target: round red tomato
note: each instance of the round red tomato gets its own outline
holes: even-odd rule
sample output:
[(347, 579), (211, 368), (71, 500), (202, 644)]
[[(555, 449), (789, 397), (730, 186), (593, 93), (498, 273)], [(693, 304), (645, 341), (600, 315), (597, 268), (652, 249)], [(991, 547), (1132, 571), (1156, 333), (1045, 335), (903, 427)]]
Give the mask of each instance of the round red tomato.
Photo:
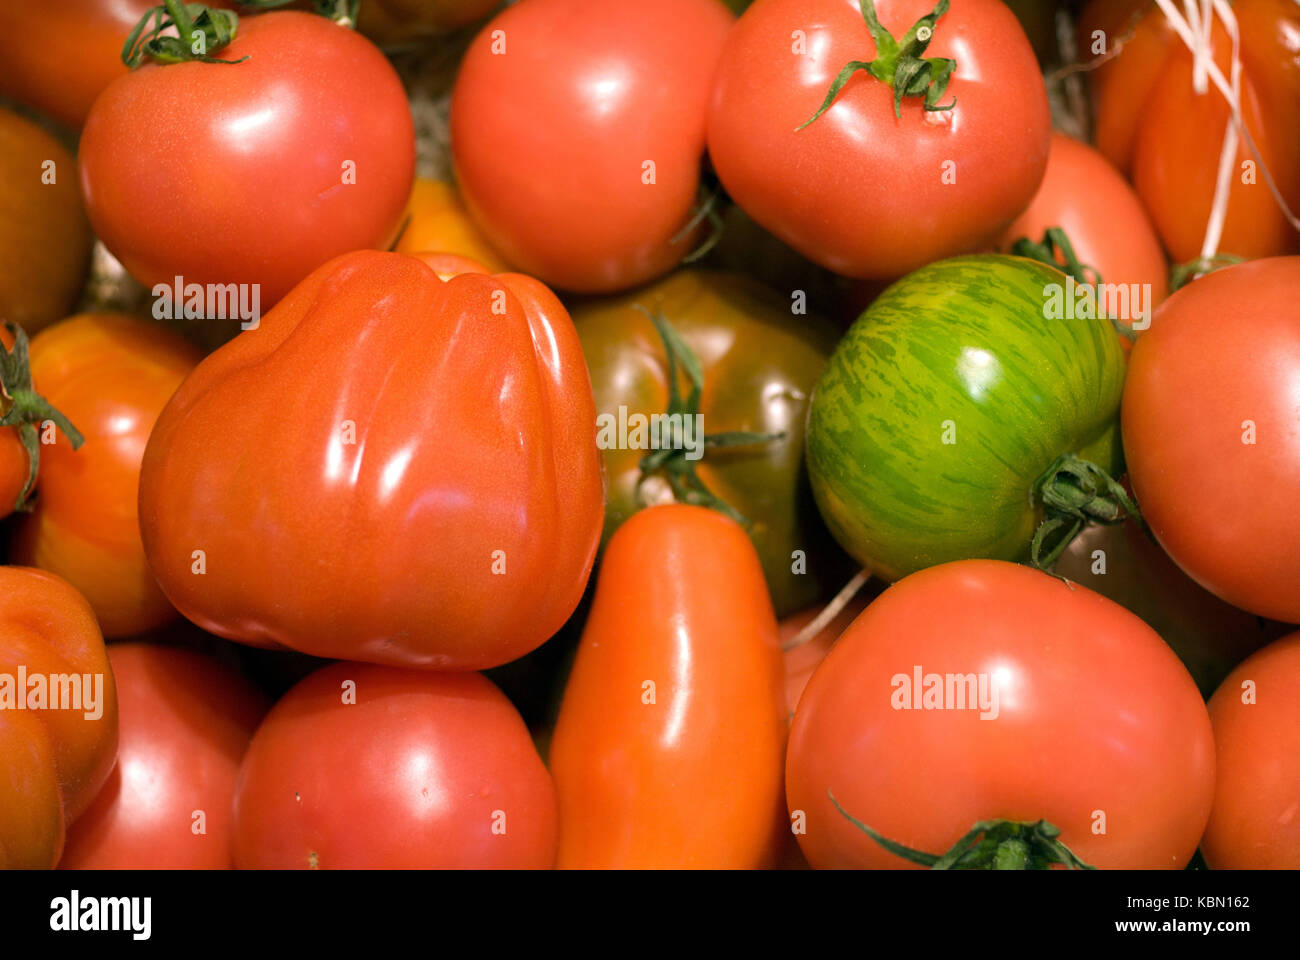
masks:
[(240, 868), (551, 868), (558, 844), (555, 788), (518, 713), (499, 690), (478, 673), (439, 674), (341, 662), (312, 674), (287, 693), (260, 726), (243, 761), (235, 794), (235, 863)]
[[(904, 96), (898, 106), (885, 44), (875, 42), (857, 0), (767, 0), (750, 8), (735, 25), (722, 55), (709, 114), (709, 155), (727, 192), (752, 218), (809, 258), (836, 272), (855, 277), (897, 277), (929, 262), (989, 245), (1030, 202), (1047, 166), (1050, 124), (1046, 93), (1034, 54), (1016, 18), (1000, 0), (952, 0), (951, 9), (927, 21), (928, 47), (911, 48), (918, 57), (956, 59), (945, 89), (941, 80), (930, 88), (937, 96), (928, 111), (918, 97)], [(932, 0), (879, 0), (873, 5), (883, 29), (899, 40), (936, 7)], [(820, 117), (799, 129), (816, 114), (846, 63), (875, 60), (886, 79), (855, 71)]]
[(552, 285), (580, 292), (614, 292), (666, 273), (696, 247), (701, 230), (686, 230), (697, 200), (709, 83), (733, 16), (716, 0), (534, 0), (507, 9), (482, 29), (460, 67), (451, 105), (452, 147), (458, 180), (469, 210), (506, 261)]
[(1218, 756), (1218, 776), (1213, 808), (1201, 845), (1208, 866), (1217, 869), (1250, 869), (1277, 868), (1300, 869), (1300, 631), (1274, 643), (1242, 663), (1216, 691), (1209, 704)]
[(172, 284), (176, 276), (197, 284), (259, 284), (260, 307), (269, 308), (310, 271), (335, 255), (356, 249), (386, 246), (399, 226), (414, 176), (414, 133), (409, 107), (400, 81), (390, 64), (368, 39), (323, 17), (287, 10), (239, 20), (235, 41), (211, 55), (244, 63), (147, 63), (109, 85), (90, 112), (80, 142), (81, 181), (92, 226), (109, 249), (144, 285)]
[(209, 657), (189, 650), (141, 643), (111, 644), (108, 649), (119, 696), (120, 735), (117, 766), (85, 814), (71, 828), (60, 867), (66, 869), (225, 869), (231, 868), (231, 806), (240, 760), (267, 705), (264, 696), (243, 677)]
[(1253, 261), (1210, 273), (1177, 292), (1164, 303), (1133, 348), (1123, 397), (1122, 432), (1130, 479), (1141, 511), (1166, 552), (1187, 574), (1227, 602), (1257, 614), (1291, 623), (1300, 622), (1300, 381), (1300, 326), (1296, 312), (1300, 297), (1300, 256)]
[(1000, 561), (970, 559), (924, 569), (890, 586), (842, 635), (803, 691), (792, 728), (785, 775), (791, 816), (806, 815), (806, 831), (798, 840), (810, 863), (817, 867), (904, 867), (910, 865), (854, 825), (833, 803), (886, 838), (926, 853), (943, 854), (978, 822), (1000, 818), (1027, 823), (1045, 819), (1061, 830), (1060, 840), (1085, 862), (1099, 867), (1180, 868), (1191, 858), (1204, 827), (1214, 790), (1214, 746), (1208, 713), (1192, 679), (1167, 645), (1135, 616), (1103, 597), (1030, 568)]

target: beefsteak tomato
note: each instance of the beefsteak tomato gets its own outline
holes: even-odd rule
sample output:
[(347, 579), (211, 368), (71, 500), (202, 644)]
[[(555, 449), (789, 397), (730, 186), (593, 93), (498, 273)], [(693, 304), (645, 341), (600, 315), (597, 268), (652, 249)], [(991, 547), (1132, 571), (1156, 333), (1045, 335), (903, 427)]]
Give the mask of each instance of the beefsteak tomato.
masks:
[[(912, 0), (766, 0), (745, 11), (728, 38), (718, 69), (708, 120), (708, 153), (728, 194), (760, 224), (812, 260), (849, 277), (894, 278), (937, 259), (989, 246), (1032, 199), (1047, 165), (1050, 121), (1046, 92), (1034, 54), (1015, 15), (997, 0)], [(910, 99), (918, 83), (926, 104)]]
[(626, 521), (613, 537), (602, 562), (594, 600), (565, 692), (550, 749), (550, 764), (559, 794), (560, 828), (559, 868), (752, 868), (772, 865), (777, 852), (781, 790), (781, 769), (786, 727), (778, 629), (755, 550), (740, 526), (716, 511), (680, 503), (647, 508)]
[(603, 498), (590, 383), (576, 332), (562, 305), (543, 284), (519, 274), (462, 274), (444, 282), (427, 263), (404, 254), (360, 251), (338, 258), (315, 271), (260, 322), (205, 359), (174, 395), (151, 434), (141, 473), (140, 522), (146, 550), (163, 591), (189, 619), (218, 636), (256, 644), (275, 643), (315, 655), (421, 667), (476, 669), (505, 663), (537, 647), (563, 624), (581, 597), (599, 543)]
[(277, 703), (255, 734), (240, 769), (234, 804), (234, 855), (237, 868), (306, 869), (551, 868), (555, 862), (557, 825), (555, 787), (518, 713), (500, 691), (481, 675), (426, 672), (342, 662), (319, 670), (299, 683)]
[[(1088, 315), (1048, 319), (1064, 294), (1065, 276), (1052, 267), (1025, 258), (983, 255), (941, 261), (918, 270), (888, 288), (840, 341), (815, 389), (808, 414), (807, 457), (814, 495), (832, 533), (859, 562), (888, 581), (944, 561), (980, 557), (1014, 559), (1024, 556), (1045, 513), (1043, 504), (1063, 499), (1101, 520), (1115, 507), (1107, 486), (1090, 468), (1081, 475), (1060, 458), (1074, 456), (1115, 477), (1121, 465), (1118, 413), (1124, 374), (1123, 353), (1109, 321)], [(1090, 500), (1088, 484), (1096, 484), (1098, 497)]]
[(1181, 868), (1192, 857), (1209, 813), (1215, 785), (1215, 752), (1209, 714), (1190, 676), (1167, 645), (1138, 618), (1098, 594), (1017, 564), (972, 559), (923, 570), (891, 586), (846, 630), (813, 675), (799, 703), (790, 736), (786, 773), (787, 799), (802, 850), (813, 867), (901, 868), (910, 865), (850, 821), (851, 816), (886, 838), (917, 851), (943, 855), (977, 823), (997, 818), (1031, 824), (1043, 819), (1061, 830), (1060, 840), (1088, 865), (1122, 868)]
[(67, 827), (89, 806), (114, 767), (118, 744), (118, 711), (113, 673), (92, 608), (71, 585), (46, 571), (0, 565), (0, 751), (5, 775), (0, 777), (0, 868), (53, 868), (62, 853)]

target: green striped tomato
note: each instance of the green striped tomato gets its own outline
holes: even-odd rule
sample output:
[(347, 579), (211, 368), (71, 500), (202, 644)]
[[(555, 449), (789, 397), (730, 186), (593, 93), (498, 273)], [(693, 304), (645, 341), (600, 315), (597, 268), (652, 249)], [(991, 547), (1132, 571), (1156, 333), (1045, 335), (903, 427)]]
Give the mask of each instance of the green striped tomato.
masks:
[(1121, 346), (1108, 319), (1047, 319), (1046, 302), (1054, 284), (1064, 284), (1064, 276), (1049, 266), (1018, 257), (982, 254), (939, 261), (911, 273), (887, 289), (856, 322), (837, 347), (815, 389), (808, 414), (807, 460), (816, 501), (832, 533), (855, 558), (877, 575), (892, 580), (937, 563), (968, 558), (1022, 559), (1044, 512), (1033, 494), (1037, 482), (1061, 454), (1076, 454), (1116, 477), (1123, 461), (1117, 419), (1124, 375)]

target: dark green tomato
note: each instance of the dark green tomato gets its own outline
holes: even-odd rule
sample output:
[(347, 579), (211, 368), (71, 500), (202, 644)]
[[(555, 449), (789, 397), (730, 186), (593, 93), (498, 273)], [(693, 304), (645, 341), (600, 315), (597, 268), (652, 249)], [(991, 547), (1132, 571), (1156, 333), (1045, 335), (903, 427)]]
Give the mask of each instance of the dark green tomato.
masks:
[(1110, 322), (1103, 319), (1045, 319), (1048, 290), (1066, 278), (1051, 266), (1016, 257), (983, 254), (940, 261), (922, 268), (893, 284), (865, 311), (836, 348), (811, 402), (807, 447), (809, 473), (821, 513), (839, 542), (871, 571), (890, 581), (938, 563), (968, 558), (1022, 559), (1044, 513), (1033, 493), (1040, 478), (1062, 454), (1077, 454), (1115, 477), (1122, 460), (1117, 418), (1124, 375), (1123, 356)]
[(1295, 628), (1264, 619), (1225, 603), (1189, 578), (1151, 538), (1130, 521), (1118, 525), (1090, 527), (1074, 540), (1058, 562), (1054, 571), (1126, 607), (1153, 628), (1179, 656), (1207, 699), (1232, 670), (1257, 649)]
[[(699, 407), (704, 432), (711, 435), (735, 431), (785, 435), (779, 439), (726, 447), (709, 447), (694, 465), (695, 476), (724, 506), (743, 516), (762, 563), (778, 617), (799, 610), (835, 592), (852, 573), (853, 567), (825, 530), (813, 500), (803, 461), (804, 429), (809, 394), (834, 345), (837, 332), (829, 324), (813, 316), (792, 314), (792, 301), (745, 277), (684, 269), (659, 282), (624, 295), (585, 301), (571, 311), (590, 369), (599, 425), (617, 420), (620, 409), (646, 417), (667, 411), (669, 403), (667, 351), (655, 324), (638, 307), (663, 315), (698, 359), (703, 379)], [(641, 460), (655, 451), (631, 446), (642, 438), (598, 432), (606, 474), (605, 542), (622, 523), (645, 504), (676, 498), (662, 470), (643, 479)], [(690, 383), (679, 367), (678, 382), (684, 398)]]

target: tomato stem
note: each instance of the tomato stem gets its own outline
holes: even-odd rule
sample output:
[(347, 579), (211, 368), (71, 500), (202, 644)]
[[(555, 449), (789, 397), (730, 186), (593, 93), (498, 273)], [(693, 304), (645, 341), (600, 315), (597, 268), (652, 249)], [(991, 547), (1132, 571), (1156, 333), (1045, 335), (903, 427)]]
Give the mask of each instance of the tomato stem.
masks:
[[(1040, 475), (1031, 488), (1030, 501), (1040, 500), (1044, 508), (1044, 519), (1035, 532), (1030, 546), (1031, 563), (1040, 570), (1052, 567), (1072, 541), (1088, 524), (1113, 524), (1122, 522), (1128, 516), (1145, 528), (1138, 506), (1127, 490), (1100, 467), (1073, 454), (1062, 454)], [(1044, 553), (1044, 545), (1051, 540), (1052, 544)]]
[(28, 458), (28, 477), (14, 505), (15, 511), (30, 511), (29, 497), (37, 479), (39, 461), (38, 424), (50, 419), (67, 437), (75, 451), (84, 443), (84, 437), (55, 407), (34, 391), (30, 371), (27, 336), (21, 327), (10, 321), (4, 321), (4, 327), (13, 335), (14, 348), (0, 350), (0, 428), (16, 427)]
[(913, 849), (884, 837), (846, 811), (828, 788), (827, 794), (837, 811), (886, 850), (910, 862), (936, 870), (1045, 870), (1057, 863), (1072, 869), (1095, 870), (1059, 840), (1061, 830), (1047, 820), (1019, 821), (995, 819), (978, 822), (942, 856)]
[(1244, 262), (1246, 258), (1231, 254), (1221, 253), (1210, 257), (1199, 257), (1186, 263), (1176, 265), (1171, 269), (1169, 288), (1171, 293), (1176, 291), (1198, 277), (1224, 267)]
[(921, 58), (933, 38), (936, 22), (949, 9), (949, 0), (940, 0), (931, 12), (917, 21), (899, 43), (879, 22), (873, 0), (859, 0), (861, 12), (875, 43), (877, 57), (871, 61), (851, 61), (843, 67), (834, 79), (820, 107), (812, 117), (796, 128), (796, 133), (816, 121), (830, 106), (855, 72), (862, 70), (891, 87), (894, 93), (894, 110), (896, 117), (901, 119), (901, 103), (904, 96), (922, 96), (925, 112), (947, 112), (955, 106), (955, 97), (946, 106), (937, 103), (946, 91), (957, 62), (952, 58)]
[[(660, 311), (653, 312), (636, 303), (635, 308), (647, 316), (654, 325), (664, 345), (668, 368), (667, 373), (669, 401), (666, 413), (669, 418), (679, 417), (682, 424), (699, 415), (703, 385), (703, 371), (695, 354)], [(640, 476), (636, 486), (638, 494), (642, 485), (654, 474), (663, 474), (677, 502), (712, 508), (748, 528), (750, 521), (725, 501), (715, 495), (699, 477), (694, 462), (686, 457), (687, 450), (683, 445), (675, 444), (653, 451), (639, 461)], [(728, 431), (703, 435), (703, 449), (760, 444), (785, 438), (785, 433), (762, 433), (743, 431)], [(679, 364), (692, 386), (684, 399), (679, 388), (678, 371)]]
[[(241, 62), (247, 59), (227, 60), (214, 57), (210, 53), (228, 45), (235, 37), (238, 26), (238, 15), (231, 11), (215, 10), (198, 3), (186, 3), (181, 0), (163, 0), (162, 4), (145, 12), (127, 37), (120, 57), (127, 68), (136, 68), (147, 57), (164, 64), (192, 61), (228, 64)], [(174, 26), (177, 36), (163, 36), (164, 31)]]

